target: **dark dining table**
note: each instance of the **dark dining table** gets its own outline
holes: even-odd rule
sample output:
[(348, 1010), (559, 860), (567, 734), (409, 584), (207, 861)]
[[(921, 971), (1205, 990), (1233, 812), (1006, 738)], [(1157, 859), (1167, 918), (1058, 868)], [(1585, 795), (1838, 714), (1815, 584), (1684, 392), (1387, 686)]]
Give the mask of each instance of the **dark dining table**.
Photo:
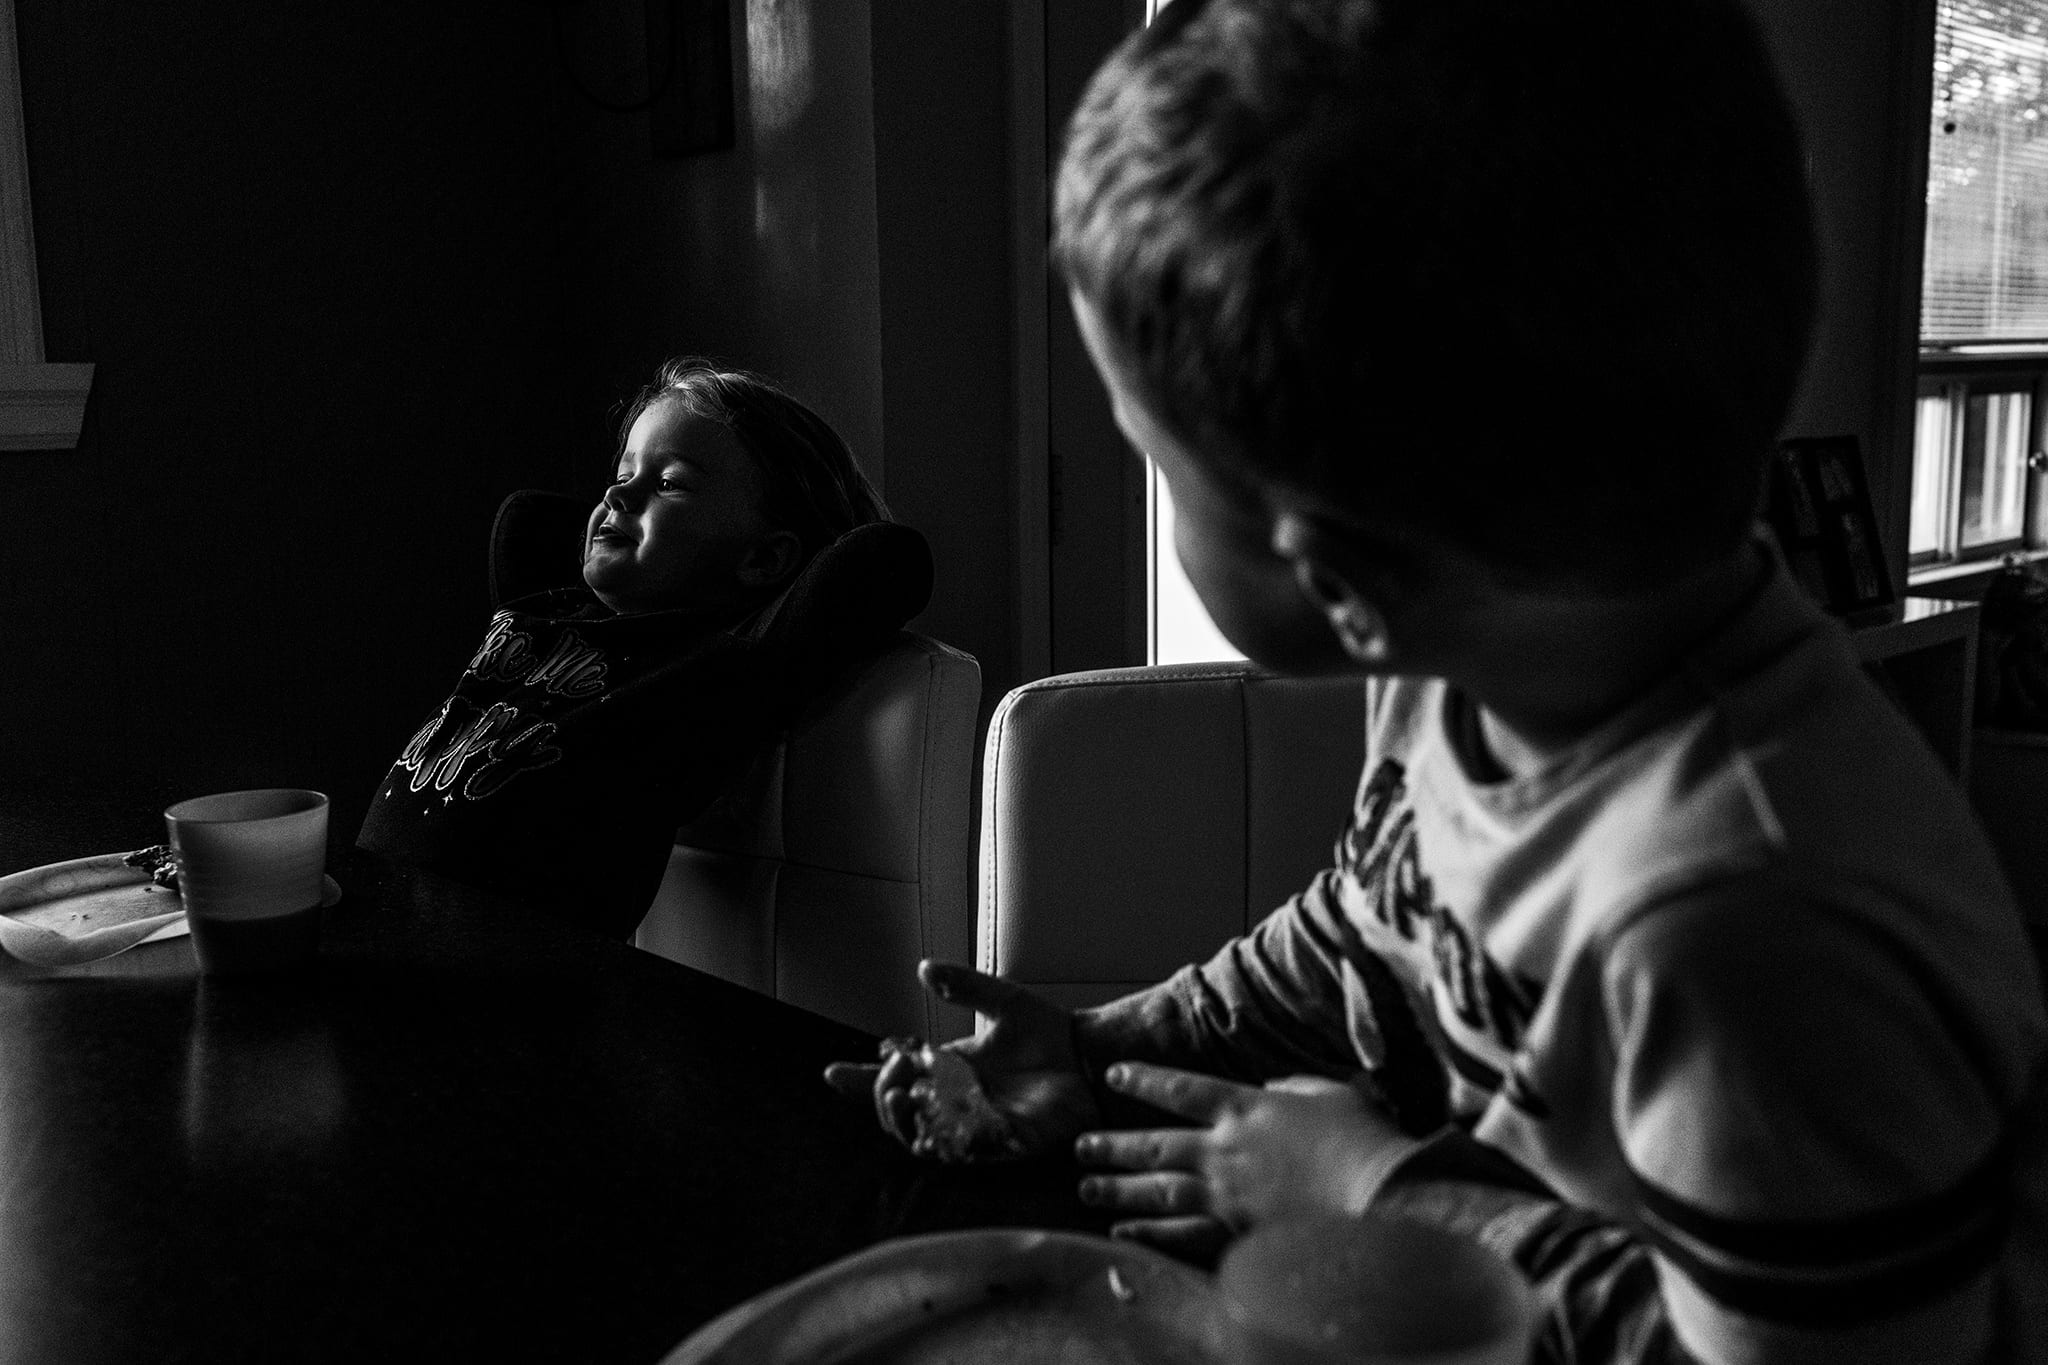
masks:
[(704, 1321), (763, 1290), (888, 1237), (978, 1225), (1102, 1229), (1075, 1196), (1076, 1171), (1062, 1160), (963, 1170), (917, 1162), (880, 1134), (870, 1111), (831, 1092), (819, 1075), (828, 1060), (873, 1056), (874, 1037), (577, 928), (565, 917), (438, 878), (356, 859), (334, 869), (345, 895), (326, 913), (319, 962), (304, 973), (245, 979), (200, 976), (187, 938), (147, 944), (100, 962), (53, 971), (0, 963), (0, 1362), (495, 1360), (655, 1362)]

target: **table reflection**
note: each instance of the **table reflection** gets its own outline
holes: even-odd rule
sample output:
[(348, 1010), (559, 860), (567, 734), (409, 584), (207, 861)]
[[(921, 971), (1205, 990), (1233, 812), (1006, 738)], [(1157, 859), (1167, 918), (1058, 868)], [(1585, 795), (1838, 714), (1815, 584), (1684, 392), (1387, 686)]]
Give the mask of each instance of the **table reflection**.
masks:
[(348, 1092), (331, 1026), (308, 977), (290, 977), (278, 982), (217, 982), (202, 978), (197, 983), (183, 1078), (183, 1125), (186, 1153), (197, 1167), (215, 1169), (299, 1159), (313, 1164), (326, 1159), (343, 1132)]

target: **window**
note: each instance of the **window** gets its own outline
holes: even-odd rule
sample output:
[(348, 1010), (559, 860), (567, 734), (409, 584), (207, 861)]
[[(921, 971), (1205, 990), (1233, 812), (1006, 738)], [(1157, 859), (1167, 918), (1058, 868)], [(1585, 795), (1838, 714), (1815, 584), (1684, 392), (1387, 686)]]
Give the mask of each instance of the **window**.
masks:
[(1244, 656), (1220, 634), (1186, 576), (1173, 547), (1173, 509), (1170, 494), (1155, 466), (1146, 468), (1147, 503), (1148, 621), (1148, 662), (1155, 664), (1233, 660)]
[(2048, 550), (2048, 508), (2043, 501), (2043, 385), (2048, 376), (2048, 0), (1938, 0), (1920, 333), (1921, 360), (1908, 555), (1916, 567), (1967, 562), (2010, 552)]
[(2040, 506), (2044, 485), (2040, 477), (2041, 368), (2023, 361), (2007, 368), (1955, 368), (1938, 364), (1924, 364), (1916, 408), (1914, 480), (1908, 550), (1913, 563), (1956, 562), (2040, 546), (2048, 529), (2048, 509)]
[[(1183, 571), (1173, 546), (1174, 513), (1170, 495), (1157, 470), (1148, 463), (1145, 475), (1146, 501), (1145, 513), (1148, 610), (1147, 615), (1148, 662), (1155, 664), (1233, 660), (1244, 656), (1219, 633)], [(1170, 0), (1147, 0), (1145, 22), (1149, 24)]]

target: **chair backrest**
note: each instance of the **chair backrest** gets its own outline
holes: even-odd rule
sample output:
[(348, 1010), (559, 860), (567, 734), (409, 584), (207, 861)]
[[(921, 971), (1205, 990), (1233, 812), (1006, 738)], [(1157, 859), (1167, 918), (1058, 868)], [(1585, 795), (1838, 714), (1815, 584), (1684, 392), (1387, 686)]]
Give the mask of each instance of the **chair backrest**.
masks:
[(1335, 839), (1345, 825), (1363, 759), (1364, 690), (1360, 679), (1283, 679), (1246, 664), (1199, 664), (1097, 671), (1042, 679), (1008, 693), (992, 719), (985, 755), (977, 964), (1073, 1007), (1096, 1003), (1162, 979), (1250, 927), (1329, 864)]
[(972, 1027), (966, 1013), (932, 1002), (915, 978), (916, 963), (927, 955), (965, 961), (973, 943), (971, 808), (972, 759), (980, 695), (980, 669), (972, 657), (918, 634), (905, 632), (808, 706), (779, 745), (761, 756), (745, 779), (707, 814), (679, 831), (666, 877), (634, 941), (645, 949), (875, 1033), (954, 1037)]

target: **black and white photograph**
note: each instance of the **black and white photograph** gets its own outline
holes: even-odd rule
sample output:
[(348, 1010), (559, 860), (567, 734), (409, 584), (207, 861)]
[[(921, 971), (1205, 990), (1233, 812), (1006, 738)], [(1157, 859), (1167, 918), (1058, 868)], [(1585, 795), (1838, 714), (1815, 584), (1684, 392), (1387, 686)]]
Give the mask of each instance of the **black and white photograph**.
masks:
[(353, 5), (0, 0), (0, 1365), (440, 1365), (2048, 1365), (2048, 0), (369, 0)]

